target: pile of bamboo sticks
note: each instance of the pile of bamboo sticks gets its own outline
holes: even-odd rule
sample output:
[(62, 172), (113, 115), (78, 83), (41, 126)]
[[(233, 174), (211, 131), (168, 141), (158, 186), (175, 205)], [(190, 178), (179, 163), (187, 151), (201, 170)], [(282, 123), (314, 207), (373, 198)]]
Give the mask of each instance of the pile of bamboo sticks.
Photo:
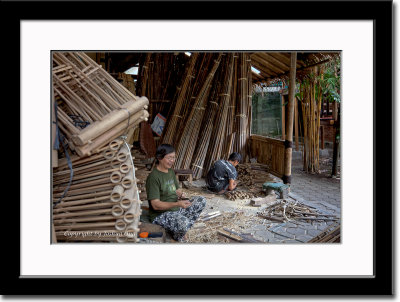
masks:
[(53, 52), (53, 68), (52, 72), (53, 82), (53, 94), (54, 102), (57, 107), (56, 113), (58, 121), (58, 127), (65, 135), (68, 140), (68, 147), (82, 157), (98, 152), (100, 148), (106, 145), (113, 139), (125, 133), (143, 120), (148, 120), (147, 108), (149, 103), (146, 97), (138, 97), (134, 95), (109, 74), (105, 71), (83, 52)]
[(268, 220), (282, 222), (294, 220), (307, 221), (305, 222), (318, 221), (338, 221), (338, 217), (334, 215), (320, 213), (303, 204), (299, 202), (291, 202), (293, 201), (282, 199), (284, 200), (279, 200), (270, 206), (264, 209), (263, 212), (258, 213), (258, 216)]
[(241, 164), (236, 167), (236, 169), (238, 173), (238, 186), (241, 186), (246, 187), (250, 189), (254, 187), (255, 185), (263, 183), (270, 181), (273, 181), (273, 179), (266, 169), (264, 168), (266, 170), (259, 170), (262, 168), (257, 168), (261, 165), (246, 163), (248, 164)]
[(140, 207), (141, 203), (135, 175), (135, 168), (129, 145), (120, 138), (112, 141), (100, 154), (84, 158), (71, 158), (74, 174), (68, 190), (64, 197), (65, 190), (69, 184), (70, 171), (66, 160), (60, 160), (59, 167), (54, 169), (53, 174), (53, 223), (56, 235), (58, 241), (83, 241), (138, 242), (137, 235), (141, 211)]

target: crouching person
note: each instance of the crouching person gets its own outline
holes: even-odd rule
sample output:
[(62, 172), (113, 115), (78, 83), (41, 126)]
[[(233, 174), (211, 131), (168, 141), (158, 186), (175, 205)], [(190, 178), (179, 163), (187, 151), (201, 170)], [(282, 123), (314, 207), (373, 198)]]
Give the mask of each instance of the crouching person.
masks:
[(172, 235), (173, 239), (182, 242), (186, 233), (192, 226), (199, 216), (206, 204), (206, 199), (201, 196), (196, 196), (190, 199), (185, 199), (183, 192), (179, 189), (179, 184), (176, 178), (175, 172), (172, 168), (175, 160), (175, 150), (170, 144), (162, 144), (157, 148), (155, 157), (157, 162), (154, 169), (148, 176), (146, 182), (146, 188), (147, 198), (149, 202), (149, 218), (152, 223), (160, 225)]

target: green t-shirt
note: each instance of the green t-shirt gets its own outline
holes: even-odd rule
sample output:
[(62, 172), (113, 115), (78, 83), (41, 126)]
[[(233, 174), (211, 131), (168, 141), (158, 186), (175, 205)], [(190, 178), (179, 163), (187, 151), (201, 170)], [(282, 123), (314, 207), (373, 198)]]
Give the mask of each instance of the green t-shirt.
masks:
[(176, 202), (178, 199), (176, 192), (177, 188), (179, 188), (179, 184), (176, 178), (175, 173), (173, 169), (169, 169), (167, 173), (159, 171), (157, 168), (154, 168), (152, 172), (148, 176), (146, 182), (146, 188), (147, 198), (149, 202), (149, 217), (151, 222), (159, 215), (166, 211), (175, 211), (179, 210), (179, 207), (175, 207), (168, 210), (154, 210), (152, 206), (150, 201), (154, 199), (158, 199), (164, 202)]

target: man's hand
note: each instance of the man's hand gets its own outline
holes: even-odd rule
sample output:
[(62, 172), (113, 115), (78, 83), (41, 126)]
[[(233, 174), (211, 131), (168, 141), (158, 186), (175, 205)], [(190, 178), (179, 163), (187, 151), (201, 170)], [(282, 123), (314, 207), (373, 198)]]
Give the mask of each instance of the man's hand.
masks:
[(183, 208), (184, 209), (189, 208), (187, 207), (191, 206), (191, 202), (188, 200), (178, 200), (177, 203), (178, 206)]
[(178, 199), (182, 199), (186, 197), (183, 191), (179, 190), (176, 190), (176, 193), (178, 197)]
[(230, 191), (235, 189), (237, 185), (237, 180), (229, 179), (229, 183), (228, 190)]

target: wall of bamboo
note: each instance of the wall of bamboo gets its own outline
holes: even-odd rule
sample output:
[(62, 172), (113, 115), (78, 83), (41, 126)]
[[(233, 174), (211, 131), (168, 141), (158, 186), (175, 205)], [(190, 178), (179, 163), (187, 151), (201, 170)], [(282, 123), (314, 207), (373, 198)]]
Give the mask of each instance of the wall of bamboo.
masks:
[(250, 135), (250, 153), (252, 158), (257, 158), (257, 163), (262, 163), (268, 165), (269, 171), (272, 174), (278, 177), (282, 177), (284, 173), (284, 155), (285, 149), (283, 140), (274, 139), (256, 135)]

